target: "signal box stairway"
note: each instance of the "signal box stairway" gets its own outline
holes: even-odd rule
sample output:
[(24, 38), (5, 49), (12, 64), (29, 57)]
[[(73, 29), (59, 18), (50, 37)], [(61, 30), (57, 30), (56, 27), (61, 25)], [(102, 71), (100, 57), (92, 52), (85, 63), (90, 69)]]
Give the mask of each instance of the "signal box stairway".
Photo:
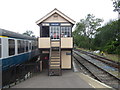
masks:
[(55, 41), (57, 40), (51, 40), (50, 54), (50, 55), (49, 59), (50, 57), (49, 62), (49, 74), (48, 72), (49, 76), (60, 76), (61, 74), (61, 47), (60, 49), (61, 45), (60, 40)]

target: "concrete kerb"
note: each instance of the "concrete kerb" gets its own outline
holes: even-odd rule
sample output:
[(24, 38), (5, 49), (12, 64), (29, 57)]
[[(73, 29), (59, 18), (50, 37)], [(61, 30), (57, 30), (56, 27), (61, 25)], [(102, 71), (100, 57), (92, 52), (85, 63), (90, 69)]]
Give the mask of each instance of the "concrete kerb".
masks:
[(90, 83), (88, 84), (94, 88), (108, 88), (110, 90), (116, 90), (111, 87), (103, 83), (99, 82), (99, 81), (92, 78), (87, 75), (84, 75), (86, 74), (76, 72), (77, 75), (81, 77), (79, 78), (81, 78), (88, 83)]

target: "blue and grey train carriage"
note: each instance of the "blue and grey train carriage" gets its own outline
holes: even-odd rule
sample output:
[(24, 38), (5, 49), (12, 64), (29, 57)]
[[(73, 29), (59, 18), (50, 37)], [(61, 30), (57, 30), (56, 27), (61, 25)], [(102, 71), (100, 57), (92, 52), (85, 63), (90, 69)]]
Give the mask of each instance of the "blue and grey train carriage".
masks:
[(0, 37), (0, 58), (2, 61), (2, 70), (4, 70), (8, 69), (8, 68), (22, 63), (28, 60), (29, 60), (34, 57), (38, 55), (37, 43), (37, 39), (36, 38), (23, 35), (9, 31), (1, 29), (0, 28), (0, 32), (2, 32), (2, 35)]
[(9, 70), (10, 72), (10, 68), (11, 68), (15, 67), (14, 68), (19, 65), (30, 60), (34, 57), (37, 57), (39, 53), (38, 51), (37, 44), (37, 38), (23, 35), (9, 31), (2, 29), (0, 29), (0, 62), (2, 66), (1, 69), (2, 67), (2, 72), (5, 72)]

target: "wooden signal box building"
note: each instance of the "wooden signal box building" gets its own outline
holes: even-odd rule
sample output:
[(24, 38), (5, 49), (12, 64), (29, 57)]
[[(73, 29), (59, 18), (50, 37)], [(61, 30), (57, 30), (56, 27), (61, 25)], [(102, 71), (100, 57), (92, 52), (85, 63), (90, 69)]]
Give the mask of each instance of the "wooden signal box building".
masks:
[(61, 12), (57, 9), (55, 9), (49, 13), (42, 18), (37, 21), (36, 23), (40, 28), (40, 38), (38, 40), (38, 47), (40, 50), (40, 57), (42, 61), (43, 70), (44, 69), (48, 69), (48, 75), (61, 75), (62, 73), (61, 69), (71, 69), (72, 67), (72, 57), (73, 41), (72, 32), (72, 28), (75, 23), (76, 22)]

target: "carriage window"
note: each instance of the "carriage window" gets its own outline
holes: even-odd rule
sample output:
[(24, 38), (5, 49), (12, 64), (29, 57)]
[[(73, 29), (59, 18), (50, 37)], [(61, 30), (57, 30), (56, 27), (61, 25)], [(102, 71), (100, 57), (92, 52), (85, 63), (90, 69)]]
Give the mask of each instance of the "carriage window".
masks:
[(21, 40), (21, 51), (22, 53), (25, 52), (25, 44), (23, 40)]
[(1, 37), (0, 39), (0, 59), (1, 57)]
[(71, 27), (61, 27), (61, 37), (71, 37)]
[(17, 41), (18, 49), (18, 54), (22, 52), (20, 50), (21, 46), (21, 41), (19, 40)]
[(1, 44), (1, 37), (0, 39), (0, 46)]
[(17, 41), (18, 47), (18, 54), (21, 53), (25, 52), (24, 51), (24, 41), (20, 40)]
[(26, 52), (28, 52), (28, 42), (27, 40), (25, 44), (27, 45), (25, 45), (26, 49)]
[(35, 45), (34, 41), (32, 41), (32, 50), (34, 50), (34, 45)]
[(37, 42), (36, 41), (32, 41), (32, 50), (35, 50), (37, 47)]
[(23, 52), (26, 52), (26, 41), (21, 41), (23, 42), (22, 46), (23, 48)]
[(38, 45), (37, 41), (35, 41), (35, 49), (37, 49), (37, 45)]
[(1, 57), (1, 44), (0, 46), (0, 59)]
[(30, 41), (29, 44), (29, 50), (32, 50), (32, 46), (30, 45), (32, 45)]
[(9, 56), (16, 54), (15, 53), (15, 41), (13, 39), (9, 39), (8, 41), (9, 49)]

